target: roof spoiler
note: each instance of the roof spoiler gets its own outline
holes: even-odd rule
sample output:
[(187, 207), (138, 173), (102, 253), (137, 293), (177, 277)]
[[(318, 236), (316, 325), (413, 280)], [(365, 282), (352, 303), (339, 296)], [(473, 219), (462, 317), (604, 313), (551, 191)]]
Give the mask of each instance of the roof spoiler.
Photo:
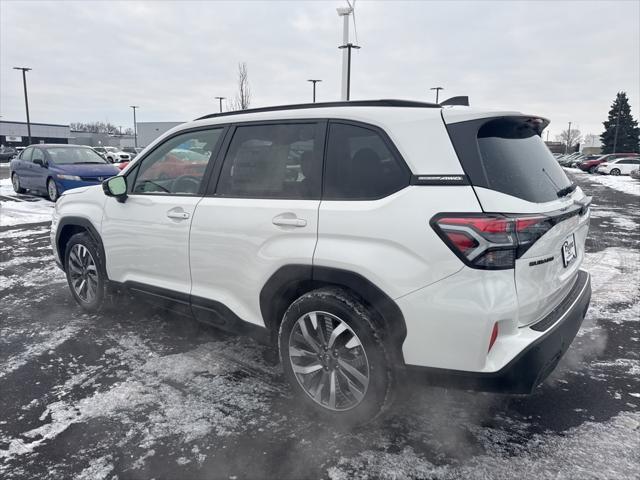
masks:
[(441, 106), (455, 106), (453, 105), (469, 106), (469, 97), (467, 96), (455, 96), (457, 97), (452, 97), (440, 103)]

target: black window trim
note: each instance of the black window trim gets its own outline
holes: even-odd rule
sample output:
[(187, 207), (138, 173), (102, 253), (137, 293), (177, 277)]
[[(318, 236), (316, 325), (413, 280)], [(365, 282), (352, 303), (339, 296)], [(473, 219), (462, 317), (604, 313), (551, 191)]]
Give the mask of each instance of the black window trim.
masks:
[[(128, 196), (145, 196), (176, 197), (203, 197), (208, 188), (214, 168), (219, 159), (220, 149), (225, 142), (229, 131), (230, 125), (226, 123), (201, 126), (181, 130), (167, 137), (156, 145), (143, 156), (136, 157), (135, 161), (130, 169), (123, 175), (127, 182), (127, 190), (132, 189), (135, 184), (141, 163), (152, 154), (169, 141), (179, 136), (186, 134), (202, 131), (222, 129), (221, 137), (216, 147), (210, 157), (199, 188), (198, 193), (194, 194), (182, 193), (183, 194), (171, 193), (157, 193), (153, 192), (139, 193), (128, 192)], [(131, 184), (129, 177), (132, 177)]]
[[(329, 119), (327, 127), (324, 154), (322, 182), (322, 201), (374, 201), (386, 198), (410, 186), (413, 173), (394, 143), (390, 138), (385, 130), (379, 126), (360, 121), (340, 119)], [(353, 126), (373, 131), (380, 137), (398, 165), (406, 173), (406, 180), (401, 188), (377, 197), (355, 198), (327, 198), (325, 192), (325, 188), (327, 161), (327, 156), (330, 126), (333, 124), (340, 124)]]
[[(221, 123), (199, 126), (178, 131), (166, 138), (144, 154), (136, 157), (131, 168), (123, 175), (127, 180), (128, 186), (134, 184), (140, 165), (150, 155), (167, 142), (180, 135), (204, 130), (223, 129), (220, 141), (210, 159), (197, 194), (134, 193), (128, 195), (187, 197), (202, 197), (248, 199), (263, 199), (288, 201), (301, 199), (286, 199), (261, 197), (237, 197), (222, 195), (216, 193), (225, 157), (237, 127), (246, 126), (277, 124), (318, 124), (321, 129), (322, 135), (318, 142), (322, 149), (320, 157), (322, 160), (321, 193), (319, 198), (312, 200), (327, 201), (376, 201), (394, 194), (410, 186), (413, 173), (402, 155), (385, 130), (380, 126), (356, 120), (341, 118), (311, 117), (290, 118)], [(326, 198), (325, 193), (325, 183), (329, 134), (329, 126), (333, 123), (350, 125), (370, 130), (378, 135), (389, 150), (397, 164), (405, 171), (407, 177), (406, 182), (402, 187), (394, 191), (378, 197), (340, 199)]]
[(266, 200), (295, 201), (307, 200), (318, 201), (322, 200), (322, 189), (317, 198), (306, 199), (284, 198), (257, 196), (249, 196), (245, 195), (239, 196), (220, 194), (218, 191), (219, 183), (226, 156), (236, 131), (239, 127), (248, 126), (278, 125), (289, 124), (315, 124), (319, 134), (318, 145), (321, 149), (319, 156), (323, 168), (319, 170), (322, 182), (324, 175), (324, 163), (326, 152), (326, 140), (328, 129), (326, 118), (295, 118), (291, 119), (280, 119), (237, 122), (230, 124), (228, 134), (225, 138), (219, 153), (219, 157), (212, 175), (211, 180), (204, 196), (207, 197), (236, 199), (240, 200), (247, 199), (262, 199)]

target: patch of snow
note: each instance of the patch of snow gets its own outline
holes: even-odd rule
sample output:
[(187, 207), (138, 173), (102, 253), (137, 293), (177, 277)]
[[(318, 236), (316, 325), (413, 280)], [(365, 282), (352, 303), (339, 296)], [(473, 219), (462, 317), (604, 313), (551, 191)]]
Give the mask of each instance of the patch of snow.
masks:
[(599, 361), (591, 363), (591, 368), (612, 368), (625, 369), (625, 373), (630, 375), (636, 377), (640, 376), (640, 360), (632, 359), (624, 359), (620, 358), (612, 361)]
[(440, 480), (464, 479), (510, 479), (514, 478), (561, 479), (577, 478), (584, 479), (619, 478), (636, 478), (640, 467), (640, 452), (637, 447), (640, 443), (640, 412), (624, 412), (604, 423), (588, 422), (560, 434), (537, 434), (523, 445), (511, 445), (511, 454), (492, 451), (488, 454), (476, 456), (457, 465), (435, 465), (415, 452), (410, 446), (397, 453), (382, 451), (367, 450), (351, 458), (341, 458), (336, 465), (328, 469), (328, 477), (333, 480), (343, 480), (377, 478), (384, 479), (412, 479), (416, 478)]
[(0, 239), (4, 239), (23, 238), (38, 235), (44, 236), (48, 236), (50, 232), (50, 228), (46, 227), (31, 229), (13, 229), (0, 232)]
[(89, 466), (81, 471), (75, 478), (75, 480), (105, 480), (113, 470), (114, 466), (111, 462), (111, 456), (106, 456), (90, 460)]
[(583, 267), (590, 272), (592, 285), (592, 299), (588, 315), (600, 319), (609, 319), (614, 322), (619, 323), (623, 321), (638, 321), (640, 317), (640, 251), (636, 249), (630, 249), (618, 247), (610, 247), (598, 252), (585, 254)]
[[(105, 356), (116, 358), (116, 362), (130, 369), (124, 381), (114, 383), (105, 391), (95, 391), (90, 395), (75, 401), (61, 399), (47, 405), (39, 419), (47, 422), (39, 427), (23, 433), (17, 438), (5, 439), (9, 449), (0, 450), (0, 457), (10, 458), (29, 454), (42, 444), (55, 438), (74, 424), (86, 422), (96, 418), (106, 417), (132, 426), (140, 447), (149, 449), (161, 439), (177, 438), (180, 443), (192, 442), (211, 434), (224, 437), (245, 430), (258, 421), (264, 422), (269, 409), (269, 398), (277, 389), (262, 377), (273, 377), (274, 372), (268, 369), (252, 376), (231, 379), (227, 376), (237, 372), (243, 358), (252, 357), (256, 353), (248, 347), (239, 346), (237, 341), (207, 343), (187, 352), (162, 356), (154, 352), (137, 337), (120, 337), (118, 346), (105, 352)], [(194, 453), (194, 459), (200, 463), (205, 459), (199, 451)], [(87, 377), (81, 375), (72, 382), (84, 381)], [(146, 421), (140, 423), (138, 415), (143, 415)]]
[(627, 176), (591, 175), (590, 180), (605, 186), (619, 191), (625, 193), (640, 196), (640, 181)]
[[(0, 364), (0, 378), (1, 378), (21, 367), (31, 360), (40, 356), (56, 348), (63, 343), (74, 336), (80, 331), (81, 327), (80, 323), (74, 323), (58, 329), (46, 332), (40, 331), (27, 333), (28, 341), (24, 350), (16, 354), (10, 356)], [(4, 329), (0, 329), (0, 336), (5, 337)]]
[[(41, 198), (33, 201), (20, 201), (0, 200), (0, 226), (9, 226), (50, 221), (52, 216), (55, 204), (47, 200)], [(2, 179), (0, 182), (0, 195), (9, 196), (15, 195), (11, 183), (10, 179)]]

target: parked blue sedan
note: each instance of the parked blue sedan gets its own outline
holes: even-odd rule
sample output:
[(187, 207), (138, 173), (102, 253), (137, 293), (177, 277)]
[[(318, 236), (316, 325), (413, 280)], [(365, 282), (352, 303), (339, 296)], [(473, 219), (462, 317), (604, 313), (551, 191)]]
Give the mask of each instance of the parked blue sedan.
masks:
[(120, 170), (115, 166), (109, 163), (89, 147), (77, 145), (49, 144), (40, 144), (28, 147), (10, 162), (10, 173), (13, 186), (16, 193), (23, 193), (27, 190), (46, 194), (51, 201), (55, 201), (63, 191), (75, 188), (100, 184), (104, 180), (118, 174)]

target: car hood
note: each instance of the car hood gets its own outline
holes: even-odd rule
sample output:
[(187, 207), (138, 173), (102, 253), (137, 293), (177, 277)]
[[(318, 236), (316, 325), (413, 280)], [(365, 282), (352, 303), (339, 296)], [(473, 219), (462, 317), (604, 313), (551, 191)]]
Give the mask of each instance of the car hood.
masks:
[(119, 169), (113, 165), (109, 164), (54, 164), (50, 169), (58, 173), (81, 176), (88, 177), (105, 176), (105, 177), (118, 175)]

